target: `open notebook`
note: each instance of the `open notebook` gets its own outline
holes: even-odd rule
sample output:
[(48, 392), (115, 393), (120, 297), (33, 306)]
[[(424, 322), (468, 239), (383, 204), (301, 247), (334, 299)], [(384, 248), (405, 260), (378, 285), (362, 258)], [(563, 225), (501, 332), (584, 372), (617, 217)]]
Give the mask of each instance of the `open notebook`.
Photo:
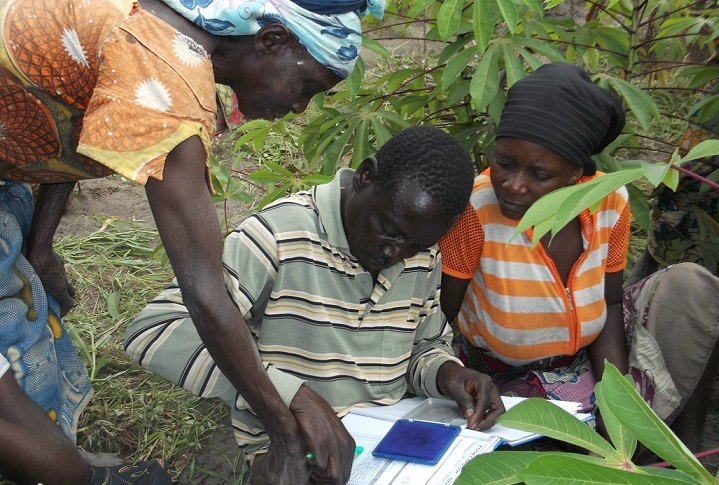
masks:
[[(402, 400), (393, 406), (353, 408), (343, 419), (343, 423), (355, 440), (357, 445), (365, 448), (354, 460), (350, 485), (367, 485), (371, 484), (386, 485), (397, 484), (420, 485), (451, 485), (459, 475), (463, 466), (475, 456), (492, 451), (502, 444), (516, 446), (541, 437), (537, 434), (497, 425), (484, 432), (463, 429), (458, 437), (437, 465), (432, 466), (373, 457), (372, 451), (397, 419), (412, 419), (451, 424), (466, 428), (466, 421), (462, 417), (454, 401), (442, 399), (411, 398)], [(580, 403), (550, 401), (586, 422), (593, 419), (593, 415), (579, 413)], [(526, 398), (502, 397), (506, 409), (510, 408)]]

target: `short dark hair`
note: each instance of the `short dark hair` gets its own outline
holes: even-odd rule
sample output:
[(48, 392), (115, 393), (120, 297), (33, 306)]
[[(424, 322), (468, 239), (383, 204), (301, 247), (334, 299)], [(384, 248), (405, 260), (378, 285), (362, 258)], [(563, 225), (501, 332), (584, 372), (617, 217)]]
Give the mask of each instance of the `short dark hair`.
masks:
[(474, 171), (472, 160), (469, 151), (455, 138), (443, 130), (433, 126), (417, 126), (402, 130), (396, 134), (380, 148), (376, 155), (378, 170), (375, 188), (384, 195), (391, 196), (397, 188), (406, 183), (415, 183), (425, 192), (451, 217), (461, 214), (467, 206), (473, 185)]

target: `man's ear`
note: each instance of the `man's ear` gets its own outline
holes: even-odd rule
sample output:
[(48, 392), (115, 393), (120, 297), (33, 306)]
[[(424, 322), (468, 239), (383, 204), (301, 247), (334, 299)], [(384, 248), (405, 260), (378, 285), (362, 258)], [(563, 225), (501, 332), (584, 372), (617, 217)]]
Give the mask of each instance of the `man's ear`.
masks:
[(377, 159), (373, 156), (367, 156), (360, 164), (356, 170), (353, 180), (354, 189), (357, 190), (370, 186), (376, 177), (378, 172)]
[(280, 52), (290, 45), (295, 39), (287, 27), (280, 23), (272, 23), (262, 27), (254, 36), (254, 44), (255, 48), (259, 53), (266, 54), (274, 54)]

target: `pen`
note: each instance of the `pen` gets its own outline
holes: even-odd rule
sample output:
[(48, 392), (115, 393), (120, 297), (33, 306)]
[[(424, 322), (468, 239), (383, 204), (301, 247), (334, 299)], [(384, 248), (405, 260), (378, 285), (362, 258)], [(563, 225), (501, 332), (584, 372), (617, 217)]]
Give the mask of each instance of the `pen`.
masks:
[[(362, 446), (356, 446), (355, 449), (355, 456), (356, 456), (360, 454), (364, 451), (364, 447)], [(309, 452), (308, 454), (307, 452), (306, 458), (309, 460), (313, 460), (314, 458), (314, 454), (313, 452)]]

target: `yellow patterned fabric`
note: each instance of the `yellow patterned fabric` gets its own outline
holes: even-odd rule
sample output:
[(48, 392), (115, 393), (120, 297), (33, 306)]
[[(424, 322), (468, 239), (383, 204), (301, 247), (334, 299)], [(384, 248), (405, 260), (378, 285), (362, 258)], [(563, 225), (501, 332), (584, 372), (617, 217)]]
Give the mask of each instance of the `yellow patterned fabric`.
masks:
[(161, 179), (166, 155), (183, 140), (198, 134), (206, 148), (206, 164), (209, 157), (211, 135), (215, 129), (216, 107), (214, 78), (210, 61), (203, 48), (130, 0), (0, 0), (0, 24), (3, 42), (0, 53), (0, 178), (25, 182), (51, 183), (101, 177), (115, 172), (144, 185), (150, 177)]

